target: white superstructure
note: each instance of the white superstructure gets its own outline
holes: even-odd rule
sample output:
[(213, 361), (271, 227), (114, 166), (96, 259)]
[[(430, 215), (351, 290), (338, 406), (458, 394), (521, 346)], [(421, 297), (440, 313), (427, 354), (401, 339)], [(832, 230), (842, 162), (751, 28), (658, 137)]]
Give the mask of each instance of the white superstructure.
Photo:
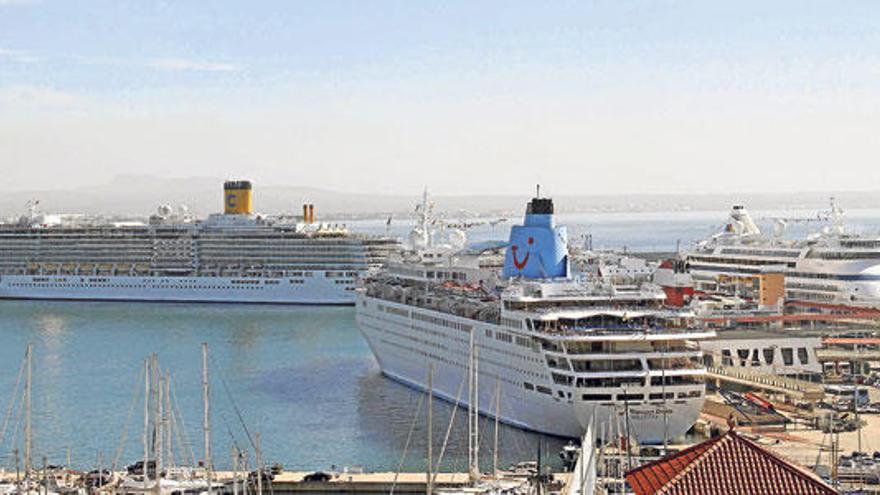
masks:
[(704, 400), (704, 365), (697, 340), (713, 337), (714, 332), (695, 330), (691, 311), (663, 308), (664, 292), (653, 286), (616, 287), (605, 281), (592, 281), (569, 274), (563, 228), (552, 226), (552, 202), (537, 197), (530, 203), (524, 226), (514, 226), (502, 273), (498, 254), (478, 255), (410, 256), (406, 261), (394, 262), (358, 291), (357, 322), (385, 375), (419, 389), (425, 389), (428, 365), (433, 365), (433, 388), (436, 395), (466, 405), (471, 394), (462, 391), (472, 361), (478, 371), (477, 402), (480, 412), (493, 416), (496, 387), (500, 389), (500, 420), (526, 429), (569, 437), (580, 437), (594, 419), (597, 432), (610, 439), (628, 432), (641, 443), (656, 443), (681, 437), (696, 421)]
[(791, 240), (781, 238), (786, 220), (777, 220), (774, 235), (764, 235), (743, 206), (734, 206), (724, 231), (699, 244), (694, 251), (686, 254), (687, 265), (697, 290), (715, 291), (719, 276), (735, 277), (747, 274), (756, 274), (768, 269), (781, 269), (785, 275), (786, 299), (850, 305), (880, 306), (880, 236), (873, 237), (847, 234), (844, 229), (842, 212), (833, 202), (830, 211), (819, 216), (830, 225), (805, 239)]
[[(305, 209), (302, 222), (251, 214), (248, 207), (244, 212), (215, 214), (202, 221), (194, 221), (184, 212), (174, 215), (170, 207), (164, 206), (146, 223), (115, 223), (80, 220), (47, 224), (33, 211), (15, 224), (0, 225), (0, 298), (206, 302), (294, 303), (309, 304), (353, 304), (358, 281), (368, 270), (377, 268), (398, 244), (393, 239), (352, 234), (343, 227), (313, 223), (313, 210)], [(250, 183), (234, 182), (238, 193), (250, 190)]]

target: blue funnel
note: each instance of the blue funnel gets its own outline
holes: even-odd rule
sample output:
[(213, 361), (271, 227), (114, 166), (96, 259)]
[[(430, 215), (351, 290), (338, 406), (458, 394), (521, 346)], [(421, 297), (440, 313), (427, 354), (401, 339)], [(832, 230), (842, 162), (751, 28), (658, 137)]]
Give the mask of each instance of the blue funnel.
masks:
[(540, 279), (568, 277), (569, 267), (567, 248), (567, 231), (565, 227), (555, 226), (553, 217), (554, 209), (552, 200), (548, 198), (533, 198), (527, 207), (523, 225), (512, 226), (502, 274), (507, 278), (518, 277), (532, 279)]

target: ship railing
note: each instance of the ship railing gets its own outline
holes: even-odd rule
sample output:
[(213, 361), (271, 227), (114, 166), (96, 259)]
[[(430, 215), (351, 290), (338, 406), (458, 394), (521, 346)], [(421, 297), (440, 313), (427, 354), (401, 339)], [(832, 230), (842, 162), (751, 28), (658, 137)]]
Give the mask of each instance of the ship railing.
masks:
[(693, 327), (657, 327), (629, 326), (606, 326), (602, 327), (562, 328), (555, 329), (545, 328), (539, 332), (549, 335), (570, 336), (634, 335), (670, 335), (703, 332), (703, 330)]
[(634, 349), (632, 350), (622, 349), (595, 351), (587, 350), (583, 351), (567, 349), (568, 352), (564, 353), (560, 351), (545, 351), (549, 355), (571, 358), (573, 360), (586, 358), (607, 360), (618, 359), (637, 359), (643, 357), (650, 359), (667, 359), (671, 362), (676, 359), (700, 357), (703, 355), (703, 351), (699, 349), (683, 349), (664, 351), (654, 349), (650, 350)]

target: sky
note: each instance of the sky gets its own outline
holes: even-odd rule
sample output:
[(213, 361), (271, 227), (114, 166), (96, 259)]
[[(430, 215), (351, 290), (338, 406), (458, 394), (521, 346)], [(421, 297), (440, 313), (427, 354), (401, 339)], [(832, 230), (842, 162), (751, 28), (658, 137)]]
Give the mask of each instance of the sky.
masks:
[(604, 194), (878, 190), (880, 179), (880, 1), (550, 1), (296, 1), (0, 0), (0, 190), (61, 189), (103, 183), (116, 175), (141, 174), (169, 177), (251, 178), (256, 184), (312, 186), (343, 191), (412, 194), (427, 186), (439, 194), (520, 194), (540, 183), (549, 194)]

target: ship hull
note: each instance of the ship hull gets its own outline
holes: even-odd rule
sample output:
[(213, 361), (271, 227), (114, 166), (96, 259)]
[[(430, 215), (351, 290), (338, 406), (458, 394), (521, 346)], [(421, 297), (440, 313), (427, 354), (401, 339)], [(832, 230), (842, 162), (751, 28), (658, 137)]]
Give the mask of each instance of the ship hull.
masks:
[[(580, 438), (592, 422), (599, 436), (608, 440), (629, 435), (643, 444), (657, 444), (683, 436), (698, 418), (705, 395), (664, 403), (641, 401), (629, 403), (617, 402), (604, 403), (582, 400), (579, 390), (554, 386), (542, 350), (496, 339), (497, 332), (505, 330), (501, 326), (419, 309), (417, 318), (404, 306), (361, 295), (357, 305), (357, 323), (385, 376), (419, 390), (426, 390), (428, 362), (433, 364), (433, 387), (435, 395), (449, 402), (468, 407), (467, 379), (470, 350), (470, 333), (463, 330), (471, 324), (478, 355), (478, 410), (485, 416), (495, 416), (496, 387), (500, 398), (499, 420), (522, 429), (563, 437)], [(657, 391), (646, 387), (636, 390), (646, 394)], [(534, 388), (529, 390), (523, 386), (526, 381)]]
[(0, 299), (31, 299), (85, 301), (90, 300), (109, 301), (238, 303), (296, 304), (311, 305), (352, 305), (355, 299), (354, 280), (349, 278), (325, 277), (323, 272), (313, 272), (311, 277), (295, 278), (225, 277), (153, 277), (131, 276), (70, 276), (0, 275)]

